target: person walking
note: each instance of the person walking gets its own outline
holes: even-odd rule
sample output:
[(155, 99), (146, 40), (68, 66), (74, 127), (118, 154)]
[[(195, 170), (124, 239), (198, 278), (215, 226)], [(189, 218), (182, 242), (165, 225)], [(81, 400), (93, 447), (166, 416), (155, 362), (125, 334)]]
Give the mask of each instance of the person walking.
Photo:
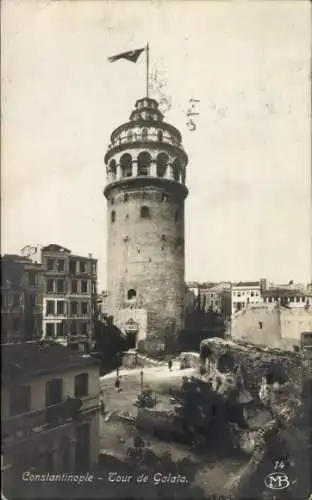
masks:
[(171, 359), (169, 359), (168, 364), (169, 371), (172, 371), (172, 365), (173, 363)]
[(115, 382), (115, 386), (116, 392), (120, 392), (120, 379), (121, 378), (117, 377)]
[(105, 405), (103, 399), (100, 400), (101, 415), (104, 416), (105, 414)]

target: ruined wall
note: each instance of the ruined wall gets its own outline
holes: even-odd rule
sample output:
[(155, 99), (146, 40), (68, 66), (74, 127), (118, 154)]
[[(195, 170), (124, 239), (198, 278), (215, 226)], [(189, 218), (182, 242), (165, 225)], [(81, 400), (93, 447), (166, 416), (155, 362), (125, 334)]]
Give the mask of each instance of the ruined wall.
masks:
[(291, 351), (286, 352), (281, 350), (264, 348), (257, 346), (240, 343), (215, 338), (213, 339), (206, 339), (201, 342), (200, 347), (202, 353), (204, 346), (210, 350), (210, 358), (212, 365), (219, 366), (220, 361), (224, 359), (223, 356), (228, 357), (227, 364), (230, 365), (229, 360), (232, 359), (232, 369), (235, 364), (240, 364), (243, 374), (246, 388), (254, 397), (258, 395), (261, 384), (261, 377), (266, 376), (270, 373), (275, 376), (282, 377), (285, 381), (289, 381), (300, 390), (301, 382), (301, 359), (299, 354)]

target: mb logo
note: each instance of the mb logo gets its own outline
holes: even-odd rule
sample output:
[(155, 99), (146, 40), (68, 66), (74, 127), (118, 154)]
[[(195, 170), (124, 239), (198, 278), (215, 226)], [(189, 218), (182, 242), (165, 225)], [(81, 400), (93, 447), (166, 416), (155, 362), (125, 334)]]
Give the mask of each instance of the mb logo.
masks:
[(288, 475), (282, 472), (272, 472), (265, 477), (264, 482), (266, 487), (273, 490), (282, 490), (288, 488), (290, 485)]

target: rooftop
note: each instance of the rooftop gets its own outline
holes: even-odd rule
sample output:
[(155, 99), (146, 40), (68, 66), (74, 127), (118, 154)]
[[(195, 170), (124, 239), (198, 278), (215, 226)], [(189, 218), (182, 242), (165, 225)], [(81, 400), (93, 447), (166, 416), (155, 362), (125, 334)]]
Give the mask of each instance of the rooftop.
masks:
[(240, 282), (233, 284), (233, 287), (255, 287), (260, 286), (260, 282), (258, 281), (252, 282), (251, 280), (250, 282), (246, 281), (247, 282)]
[(305, 294), (302, 290), (293, 288), (283, 288), (278, 287), (274, 288), (271, 288), (262, 292), (262, 295), (267, 297), (274, 296), (279, 296), (277, 297), (285, 296), (289, 297), (294, 296), (296, 297), (301, 296), (305, 296)]
[(42, 252), (59, 252), (70, 253), (72, 252), (68, 249), (57, 244), (50, 244), (43, 247), (42, 248)]
[(6, 344), (1, 345), (1, 351), (3, 363), (2, 366), (2, 375), (4, 384), (8, 385), (32, 379), (38, 376), (47, 374), (65, 372), (77, 368), (86, 368), (87, 366), (98, 365), (97, 361), (92, 358), (84, 358), (78, 353), (67, 347), (55, 343), (39, 342), (32, 341), (30, 342)]

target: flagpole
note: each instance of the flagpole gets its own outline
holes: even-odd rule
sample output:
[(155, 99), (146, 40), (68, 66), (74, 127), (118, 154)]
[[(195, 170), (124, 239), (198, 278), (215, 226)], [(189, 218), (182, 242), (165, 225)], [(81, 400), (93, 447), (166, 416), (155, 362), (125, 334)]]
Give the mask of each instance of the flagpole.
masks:
[(146, 50), (146, 97), (149, 97), (149, 43), (147, 43)]

